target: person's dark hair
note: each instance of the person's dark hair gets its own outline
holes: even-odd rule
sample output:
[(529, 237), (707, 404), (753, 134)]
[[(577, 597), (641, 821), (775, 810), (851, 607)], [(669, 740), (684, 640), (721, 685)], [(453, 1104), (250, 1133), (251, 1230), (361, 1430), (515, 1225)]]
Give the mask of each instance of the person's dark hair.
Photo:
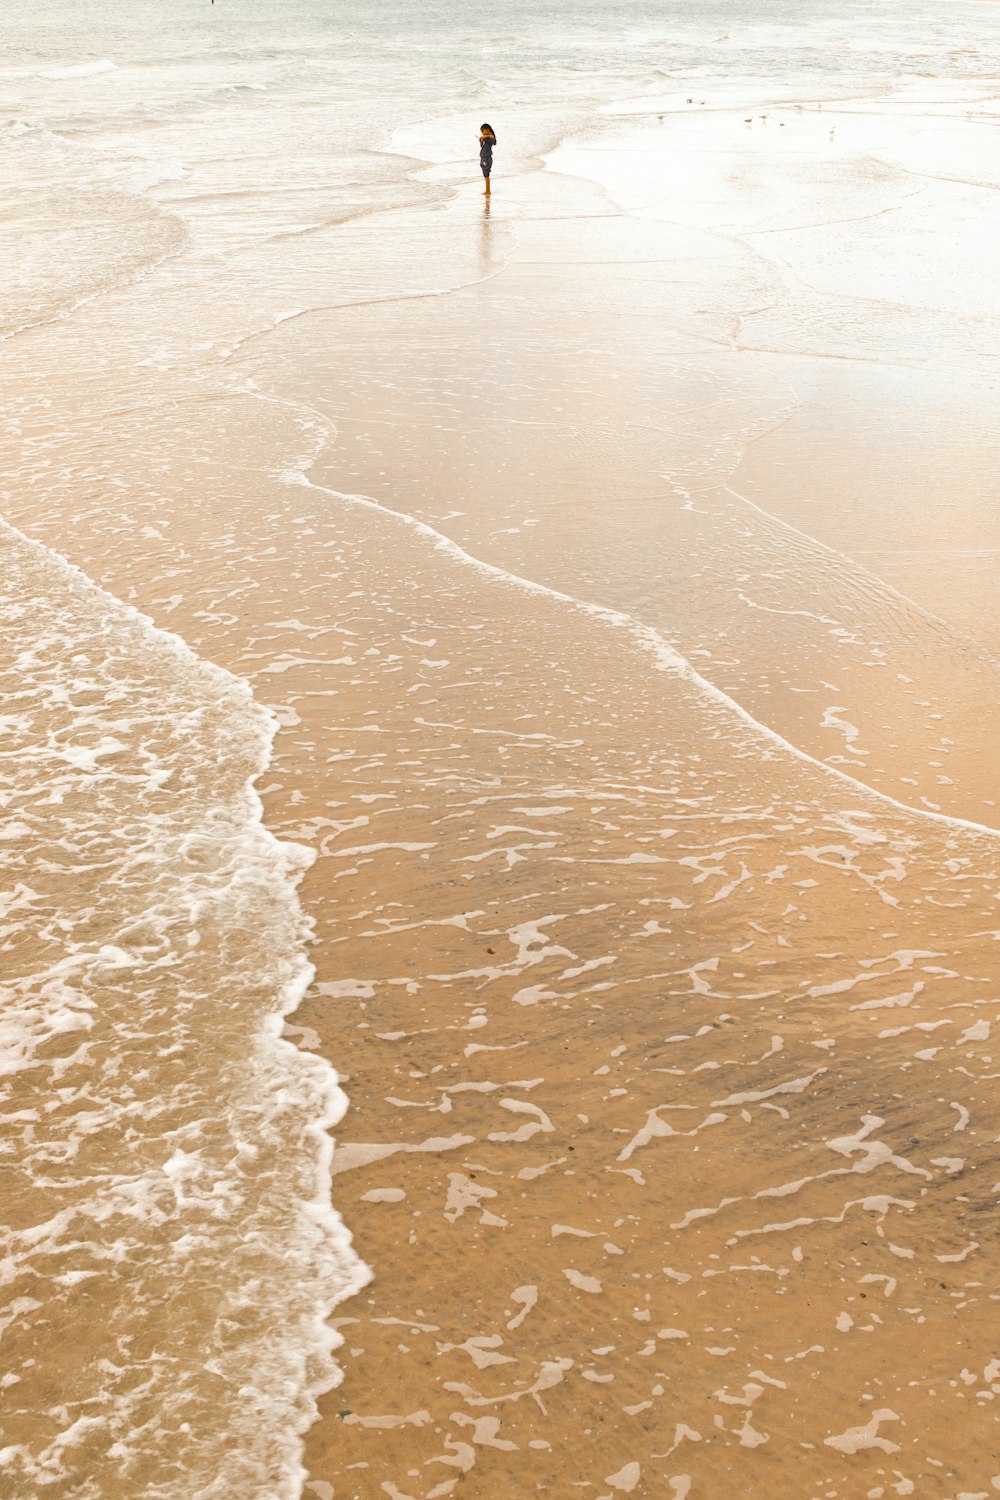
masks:
[(481, 126), (481, 131), (485, 131), (491, 133), (489, 134), (494, 135), (493, 128), (488, 123), (483, 123)]

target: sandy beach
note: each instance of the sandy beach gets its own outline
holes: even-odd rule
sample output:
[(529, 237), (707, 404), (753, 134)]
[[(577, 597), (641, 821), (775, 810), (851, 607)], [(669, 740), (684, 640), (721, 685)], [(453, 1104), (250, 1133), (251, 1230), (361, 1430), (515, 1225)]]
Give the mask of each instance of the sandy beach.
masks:
[[(305, 167), (280, 200), (250, 186), (250, 158), (157, 181), (143, 268), (98, 291), (75, 280), (68, 311), (27, 320), (6, 343), (3, 508), (9, 557), (47, 547), (221, 673), (177, 689), (168, 652), (143, 689), (177, 767), (129, 792), (128, 817), (158, 797), (181, 842), (225, 804), (251, 823), (254, 900), (174, 917), (169, 951), (118, 931), (114, 887), (95, 918), (87, 882), (46, 885), (38, 932), (53, 943), (60, 901), (104, 955), (92, 992), (129, 1000), (106, 945), (135, 956), (129, 985), (153, 979), (158, 1046), (175, 1036), (173, 952), (189, 954), (181, 1031), (200, 1094), (143, 1128), (160, 1074), (139, 1068), (121, 1146), (178, 1181), (212, 1134), (212, 1087), (247, 1090), (223, 1155), (277, 1194), (226, 1218), (229, 1187), (174, 1189), (131, 1272), (132, 1210), (108, 1211), (121, 1281), (58, 1282), (62, 1325), (87, 1330), (54, 1369), (55, 1322), (37, 1289), (49, 1259), (25, 1262), (8, 1458), (13, 1497), (247, 1496), (361, 1500), (593, 1495), (595, 1500), (922, 1496), (974, 1500), (1000, 1491), (996, 1106), (998, 610), (994, 282), (983, 274), (995, 228), (995, 79), (889, 77), (863, 95), (855, 78), (639, 78), (552, 106), (522, 80), (500, 124), (492, 203), (459, 154), (466, 116), (401, 117), (373, 148), (349, 140), (359, 183), (317, 232)], [(112, 626), (88, 624), (99, 599), (49, 570), (57, 659), (98, 661)], [(305, 997), (283, 1025), (289, 1053), (258, 1099), (238, 1066), (299, 983)], [(270, 1344), (332, 1304), (339, 1383), (332, 1387), (322, 1337), (254, 1384)], [(2, 676), (11, 703), (21, 690), (31, 614), (15, 597)], [(92, 1054), (52, 1048), (86, 1137)], [(274, 1293), (213, 1321), (213, 1298), (229, 1277)], [(150, 765), (155, 740), (137, 718), (120, 766)], [(40, 1221), (50, 1182), (42, 1172), (15, 1230)], [(134, 1326), (113, 1312), (140, 1283), (148, 1300)], [(255, 704), (274, 711), (279, 728), (266, 755)], [(110, 772), (101, 817), (126, 828)], [(161, 1394), (204, 1370), (183, 1408)], [(97, 1389), (111, 1388), (128, 1417), (107, 1416)], [(202, 1031), (196, 981), (214, 1003)], [(263, 822), (238, 790), (249, 775)]]

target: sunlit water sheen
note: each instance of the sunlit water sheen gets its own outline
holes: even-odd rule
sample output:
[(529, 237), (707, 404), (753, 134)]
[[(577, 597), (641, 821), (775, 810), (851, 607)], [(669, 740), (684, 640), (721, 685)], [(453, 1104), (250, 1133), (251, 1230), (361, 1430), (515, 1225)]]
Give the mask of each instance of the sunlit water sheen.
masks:
[[(995, 364), (1000, 14), (995, 6), (595, 4), (390, 5), (351, 3), (15, 4), (0, 37), (2, 514), (3, 726), (5, 1291), (0, 1490), (27, 1497), (398, 1497), (593, 1495), (980, 1496), (997, 1492), (995, 1303), (996, 707), (1000, 642)], [(347, 1380), (337, 1392), (328, 1315), (367, 1275), (330, 1205), (328, 1136), (345, 1103), (321, 1049), (352, 1076), (333, 1194), (376, 1274), (371, 1299), (346, 1304)], [(498, 131), (493, 204), (484, 214), (474, 144), (483, 117)]]

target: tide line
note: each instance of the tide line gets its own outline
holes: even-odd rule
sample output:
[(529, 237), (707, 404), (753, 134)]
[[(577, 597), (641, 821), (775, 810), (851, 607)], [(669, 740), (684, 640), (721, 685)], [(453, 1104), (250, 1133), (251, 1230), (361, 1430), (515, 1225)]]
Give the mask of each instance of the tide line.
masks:
[(997, 839), (1000, 831), (989, 825), (913, 806), (856, 780), (845, 772), (814, 757), (756, 718), (744, 707), (705, 677), (654, 629), (626, 613), (598, 605), (517, 575), (474, 556), (431, 526), (402, 511), (383, 505), (368, 496), (339, 491), (313, 482), (303, 470), (285, 470), (281, 477), (286, 483), (312, 489), (348, 503), (390, 515), (433, 543), (434, 547), (461, 562), (518, 588), (563, 602), (614, 627), (628, 631), (643, 649), (654, 656), (658, 670), (669, 672), (686, 680), (715, 702), (726, 708), (751, 730), (796, 759), (849, 786), (855, 794), (880, 806), (947, 827)]

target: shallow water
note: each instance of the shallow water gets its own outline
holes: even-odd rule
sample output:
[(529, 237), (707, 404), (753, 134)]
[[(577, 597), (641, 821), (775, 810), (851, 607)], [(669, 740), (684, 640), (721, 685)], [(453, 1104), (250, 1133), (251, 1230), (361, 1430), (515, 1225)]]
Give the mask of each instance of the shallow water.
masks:
[[(318, 1315), (358, 1275), (325, 1194), (329, 1152), (322, 1130), (343, 1112), (333, 1070), (280, 1039), (281, 1012), (296, 1005), (312, 973), (302, 950), (307, 928), (293, 889), (312, 852), (277, 840), (262, 825), (250, 781), (267, 763), (273, 726), (240, 681), (199, 661), (187, 648), (7, 526), (3, 527), (5, 965), (3, 1039), (5, 1175), (5, 1483), (9, 1494), (222, 1493), (289, 1470), (273, 1493), (293, 1493), (297, 1436), (311, 1415), (310, 1393), (329, 1373), (331, 1336)], [(229, 1453), (195, 1440), (208, 1408), (233, 1439)], [(290, 1337), (273, 1339), (276, 1319)]]
[[(257, 4), (110, 7), (16, 6), (0, 54), (0, 133), (9, 167), (0, 237), (16, 270), (1, 289), (5, 610), (6, 1087), (10, 1280), (1, 1456), (10, 1494), (116, 1496), (513, 1496), (585, 1485), (596, 1494), (983, 1495), (1000, 1487), (989, 1406), (996, 1395), (994, 1077), (997, 649), (995, 427), (995, 7), (769, 9), (573, 5), (546, 19), (520, 2), (457, 18), (449, 5)], [(487, 213), (474, 176), (482, 114), (497, 126), (496, 191)], [(363, 1258), (330, 1208), (327, 1133), (344, 1106), (329, 1056), (353, 1097), (332, 1164), (334, 1192)], [(340, 1311), (342, 1387), (324, 1317), (366, 1277), (374, 1284)]]

